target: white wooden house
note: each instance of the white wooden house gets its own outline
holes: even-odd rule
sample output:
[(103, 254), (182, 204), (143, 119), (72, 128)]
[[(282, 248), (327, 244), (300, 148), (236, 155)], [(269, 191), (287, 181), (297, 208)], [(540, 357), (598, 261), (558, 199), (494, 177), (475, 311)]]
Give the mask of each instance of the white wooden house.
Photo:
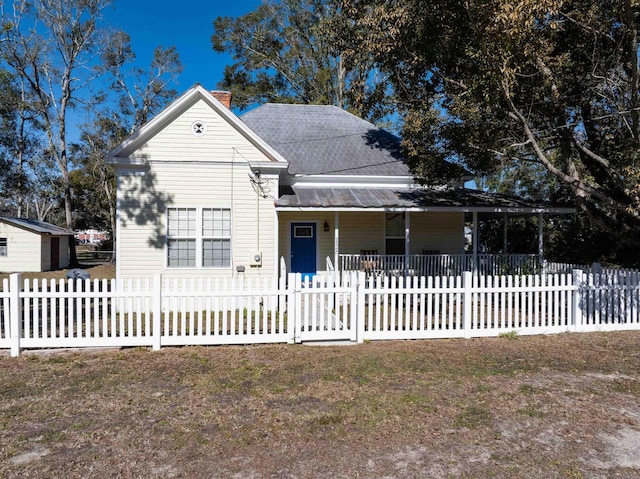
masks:
[(69, 245), (74, 235), (73, 231), (40, 221), (22, 218), (0, 217), (0, 272), (38, 272), (66, 268), (69, 264)]
[(313, 274), (331, 267), (346, 269), (355, 268), (413, 268), (425, 257), (465, 256), (465, 215), (500, 214), (560, 214), (573, 212), (572, 208), (538, 204), (462, 188), (462, 181), (431, 190), (416, 185), (400, 153), (398, 138), (334, 106), (265, 104), (239, 117), (229, 109), (227, 92), (210, 92), (196, 84), (109, 154), (106, 159), (117, 169), (117, 275), (124, 278), (159, 273), (175, 277), (226, 277), (278, 275), (283, 257), (287, 270)]

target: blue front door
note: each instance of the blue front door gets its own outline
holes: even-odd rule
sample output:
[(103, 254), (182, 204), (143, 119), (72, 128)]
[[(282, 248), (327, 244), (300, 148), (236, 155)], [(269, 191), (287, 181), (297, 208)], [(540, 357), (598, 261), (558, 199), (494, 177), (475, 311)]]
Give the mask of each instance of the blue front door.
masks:
[(292, 272), (298, 272), (302, 273), (303, 279), (315, 275), (316, 271), (316, 223), (291, 223), (291, 254), (290, 263)]

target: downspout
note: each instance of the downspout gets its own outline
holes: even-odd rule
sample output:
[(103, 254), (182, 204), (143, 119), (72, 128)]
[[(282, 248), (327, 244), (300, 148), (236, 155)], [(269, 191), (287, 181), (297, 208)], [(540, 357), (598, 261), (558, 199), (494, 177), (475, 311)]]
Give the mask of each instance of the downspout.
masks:
[(257, 226), (256, 230), (257, 234), (256, 243), (256, 252), (258, 252), (258, 254), (261, 254), (260, 243), (260, 196), (259, 191), (256, 191), (256, 208)]
[(342, 269), (339, 263), (339, 212), (335, 210), (334, 215), (334, 267), (336, 271), (341, 271)]
[(233, 280), (236, 271), (235, 267), (236, 241), (237, 235), (235, 218), (236, 214), (234, 206), (234, 169), (236, 152), (236, 148), (232, 146), (231, 167), (230, 182), (231, 222), (232, 227), (231, 258), (231, 277)]
[(278, 212), (275, 207), (275, 199), (274, 201), (274, 212), (273, 210), (274, 218), (274, 229), (273, 233), (274, 237), (274, 276), (279, 278), (279, 251), (280, 243), (279, 245), (280, 240), (279, 235), (279, 216)]

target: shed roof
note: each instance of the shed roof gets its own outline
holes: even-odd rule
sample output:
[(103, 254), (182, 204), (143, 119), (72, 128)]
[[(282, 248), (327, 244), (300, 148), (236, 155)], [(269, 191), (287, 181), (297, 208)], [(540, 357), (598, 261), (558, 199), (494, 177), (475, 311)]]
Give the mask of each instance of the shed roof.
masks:
[(533, 213), (538, 212), (563, 214), (576, 212), (573, 206), (542, 202), (536, 202), (509, 196), (468, 189), (442, 188), (416, 188), (412, 189), (390, 188), (324, 188), (300, 186), (286, 187), (278, 199), (276, 205), (280, 209), (298, 208), (311, 209), (410, 209), (429, 211), (473, 211), (491, 213)]
[(0, 221), (10, 225), (29, 230), (41, 234), (47, 234), (57, 236), (70, 236), (74, 235), (74, 231), (45, 222), (32, 219), (9, 217), (0, 217)]
[(400, 138), (335, 106), (267, 103), (244, 114), (240, 117), (243, 122), (285, 158), (289, 161), (289, 173), (300, 175), (365, 175), (388, 176), (412, 176), (400, 151)]

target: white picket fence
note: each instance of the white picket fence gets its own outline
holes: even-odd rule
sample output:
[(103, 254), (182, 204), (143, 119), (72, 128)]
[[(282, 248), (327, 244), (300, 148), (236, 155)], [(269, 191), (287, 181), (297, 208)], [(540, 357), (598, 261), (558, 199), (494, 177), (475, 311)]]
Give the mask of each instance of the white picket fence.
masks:
[(10, 349), (12, 357), (27, 348), (59, 348), (149, 346), (159, 350), (163, 346), (312, 342), (475, 337), (505, 334), (544, 334), (571, 331), (602, 331), (640, 329), (640, 273), (631, 271), (587, 273), (577, 270), (570, 274), (551, 274), (520, 276), (475, 276), (469, 272), (449, 277), (420, 277), (366, 276), (364, 272), (319, 276), (303, 281), (298, 273), (275, 279), (235, 280), (165, 280), (158, 274), (151, 279), (118, 281), (114, 280), (23, 281), (18, 273), (3, 282), (0, 294), (0, 348)]

